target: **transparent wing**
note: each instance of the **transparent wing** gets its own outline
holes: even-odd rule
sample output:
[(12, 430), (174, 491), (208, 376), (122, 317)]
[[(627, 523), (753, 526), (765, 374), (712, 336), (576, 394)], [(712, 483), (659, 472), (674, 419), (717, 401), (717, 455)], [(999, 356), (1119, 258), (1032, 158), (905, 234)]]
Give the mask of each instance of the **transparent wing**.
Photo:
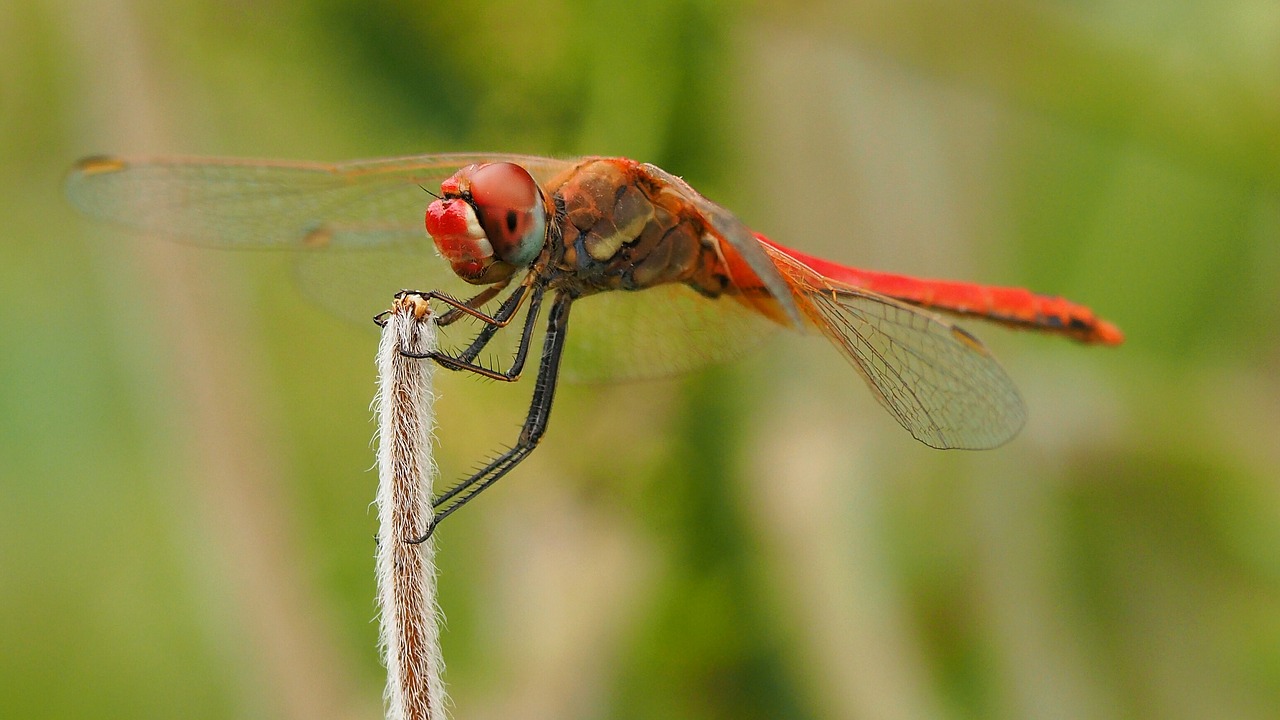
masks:
[(710, 299), (681, 284), (668, 284), (636, 292), (616, 291), (585, 297), (575, 302), (563, 362), (565, 379), (578, 382), (643, 379), (669, 376), (740, 357), (783, 328), (729, 296)]
[(298, 285), (306, 296), (335, 314), (362, 323), (387, 306), (395, 292), (404, 288), (441, 290), (463, 296), (478, 290), (458, 279), (437, 255), (424, 227), (424, 212), (431, 199), (422, 189), (438, 190), (441, 182), (462, 167), (477, 162), (508, 161), (520, 163), (544, 186), (576, 161), (517, 155), (445, 154), (360, 161), (334, 164), (206, 158), (87, 158), (77, 163), (66, 179), (66, 193), (75, 206), (86, 215), (154, 236), (213, 248), (302, 250), (297, 261)]
[[(683, 285), (670, 284), (635, 292), (614, 291), (585, 297), (575, 302), (561, 373), (566, 381), (584, 383), (665, 377), (734, 359), (761, 344), (782, 327), (730, 297), (709, 299)], [(297, 264), (297, 284), (315, 303), (337, 315), (373, 328), (370, 317), (388, 306), (392, 294), (400, 288), (435, 289), (439, 285), (426, 285), (424, 265), (435, 260), (400, 245), (353, 253), (304, 253)], [(521, 319), (500, 331), (483, 355), (485, 363), (507, 366), (520, 332)], [(465, 345), (480, 327), (465, 319), (444, 331), (444, 345)], [(479, 290), (455, 280), (443, 288), (460, 296)], [(534, 338), (542, 335), (545, 316), (539, 318)]]
[[(441, 289), (463, 297), (480, 289), (461, 282), (437, 256), (422, 224), (428, 199), (421, 188), (434, 189), (458, 168), (477, 162), (508, 161), (520, 163), (544, 186), (578, 162), (519, 155), (445, 154), (332, 164), (202, 158), (86, 158), (73, 169), (66, 179), (66, 193), (85, 215), (160, 237), (209, 247), (301, 250), (297, 262), (297, 283), (310, 300), (338, 315), (363, 324), (385, 307), (399, 289)], [(734, 358), (758, 344), (780, 327), (729, 296), (714, 301), (678, 284), (633, 293), (615, 292), (584, 298), (576, 304), (563, 370), (566, 379), (589, 382), (666, 376)], [(513, 343), (504, 337), (485, 354), (492, 361), (503, 362)], [(715, 212), (736, 220), (690, 189), (688, 194)], [(449, 332), (460, 343), (470, 328), (465, 321)], [(753, 237), (746, 258), (762, 253)], [(514, 325), (499, 335), (518, 335)], [(785, 288), (769, 263), (774, 282)]]
[(434, 190), (454, 171), (470, 163), (503, 160), (521, 163), (542, 183), (573, 165), (573, 161), (512, 155), (442, 154), (332, 164), (207, 158), (136, 158), (92, 157), (79, 161), (64, 183), (68, 197), (85, 215), (170, 239), (223, 248), (326, 248), (359, 249), (423, 237), (423, 216), (429, 199), (422, 189)]
[(917, 439), (934, 448), (986, 449), (1001, 445), (1014, 437), (1025, 423), (1026, 409), (1015, 385), (989, 351), (974, 336), (934, 314), (880, 295), (830, 280), (777, 247), (764, 246), (779, 269), (795, 288), (798, 305), (810, 320), (849, 359), (881, 404)]
[(1013, 438), (1025, 423), (1026, 410), (1014, 383), (981, 343), (965, 331), (933, 315), (881, 296), (850, 289), (831, 293), (814, 293), (810, 296), (821, 318), (820, 328), (853, 363), (884, 407), (917, 439), (934, 448), (986, 449), (998, 446)]
[(429, 238), (423, 237), (355, 252), (341, 251), (299, 253), (295, 261), (295, 284), (311, 302), (337, 316), (376, 331), (370, 318), (389, 307), (395, 293), (403, 289), (442, 291), (464, 299), (482, 288), (467, 284), (451, 272), (446, 264), (434, 255), (434, 248)]

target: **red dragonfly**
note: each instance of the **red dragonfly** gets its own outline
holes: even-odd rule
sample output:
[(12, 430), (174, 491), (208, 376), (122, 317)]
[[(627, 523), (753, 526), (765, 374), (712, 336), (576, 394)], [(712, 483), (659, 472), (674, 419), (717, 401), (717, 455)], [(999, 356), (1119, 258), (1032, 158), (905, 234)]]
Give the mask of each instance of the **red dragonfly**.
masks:
[[(990, 449), (1011, 439), (1025, 423), (1025, 408), (1014, 383), (978, 339), (938, 314), (972, 316), (1010, 326), (1062, 335), (1086, 343), (1118, 345), (1123, 333), (1082, 305), (1021, 289), (922, 279), (857, 269), (792, 250), (763, 237), (679, 178), (655, 166), (623, 158), (552, 159), (535, 156), (444, 154), (333, 164), (203, 159), (89, 157), (77, 163), (67, 179), (67, 193), (85, 214), (177, 240), (223, 248), (290, 248), (300, 250), (299, 280), (322, 303), (345, 315), (384, 305), (388, 288), (430, 285), (434, 290), (418, 293), (449, 308), (436, 319), (442, 326), (470, 316), (483, 326), (461, 352), (429, 354), (440, 366), (513, 382), (521, 376), (544, 297), (551, 298), (532, 406), (514, 446), (434, 500), (435, 525), (504, 475), (532, 451), (543, 436), (559, 374), (581, 379), (653, 377), (736, 356), (778, 329), (820, 332), (846, 357), (889, 413), (918, 440), (934, 448)], [(504, 371), (480, 364), (476, 358), (523, 309), (525, 314), (512, 362)], [(426, 210), (426, 233), (422, 233), (422, 188), (441, 188)], [(572, 307), (576, 332), (567, 332)]]

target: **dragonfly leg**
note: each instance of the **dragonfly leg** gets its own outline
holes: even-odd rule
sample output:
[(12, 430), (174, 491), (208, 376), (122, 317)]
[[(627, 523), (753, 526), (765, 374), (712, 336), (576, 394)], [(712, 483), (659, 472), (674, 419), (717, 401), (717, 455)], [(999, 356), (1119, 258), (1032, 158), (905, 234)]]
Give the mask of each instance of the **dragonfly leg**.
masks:
[(558, 292), (554, 300), (548, 318), (547, 334), (530, 408), (521, 432), (514, 446), (500, 455), (470, 477), (433, 499), (434, 516), (427, 532), (422, 537), (406, 540), (411, 544), (421, 543), (431, 536), (438, 524), (506, 474), (533, 451), (546, 429), (558, 376), (572, 298), (568, 293)]
[[(507, 382), (515, 382), (520, 378), (531, 342), (533, 330), (540, 308), (545, 286), (535, 285), (531, 290), (525, 285), (521, 285), (494, 315), (506, 319), (503, 325), (487, 324), (480, 332), (470, 346), (456, 356), (437, 351), (414, 353), (401, 348), (400, 352), (403, 357), (431, 359), (447, 370), (472, 372), (490, 379)], [(519, 344), (510, 367), (504, 371), (491, 369), (475, 362), (475, 358), (498, 331), (521, 304), (527, 291), (531, 298)]]
[[(455, 357), (464, 362), (472, 362), (500, 329), (510, 323), (511, 319), (522, 305), (530, 287), (526, 282), (518, 287), (502, 304), (493, 316), (502, 324), (494, 323), (486, 323), (471, 344)], [(525, 328), (522, 332), (522, 346), (527, 345), (527, 337), (531, 335), (532, 316), (536, 316), (537, 310), (531, 305), (532, 315), (526, 317)], [(536, 301), (540, 304), (542, 289), (540, 287), (532, 291), (538, 295)]]
[[(463, 303), (467, 307), (478, 309), (491, 300), (509, 285), (510, 280), (508, 279), (487, 287)], [(452, 324), (467, 315), (454, 307), (436, 318), (436, 325), (444, 327)]]
[[(502, 287), (488, 288), (465, 302), (440, 291), (400, 290), (394, 297), (398, 299), (408, 296), (418, 296), (425, 301), (438, 300), (452, 308), (437, 319), (437, 324), (450, 325), (462, 316), (470, 316), (487, 325), (505, 327), (519, 308), (523, 300), (524, 293), (530, 285), (530, 281), (526, 280), (499, 309), (497, 313), (490, 315), (472, 306), (478, 301), (483, 303), (499, 292)], [(385, 326), (387, 318), (392, 311), (385, 311), (373, 317), (374, 322), (381, 327)]]

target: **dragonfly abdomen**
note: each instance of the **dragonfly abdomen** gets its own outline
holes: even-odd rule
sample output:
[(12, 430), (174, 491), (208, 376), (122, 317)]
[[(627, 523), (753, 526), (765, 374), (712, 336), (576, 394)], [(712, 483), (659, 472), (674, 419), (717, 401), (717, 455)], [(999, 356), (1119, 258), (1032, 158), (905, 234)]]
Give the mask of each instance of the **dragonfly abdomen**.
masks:
[(780, 245), (757, 233), (757, 238), (771, 250), (803, 265), (831, 282), (873, 292), (909, 304), (959, 315), (975, 316), (1012, 327), (1037, 330), (1066, 336), (1082, 342), (1112, 345), (1123, 343), (1123, 333), (1114, 325), (1096, 316), (1089, 308), (1056, 296), (1042, 295), (1023, 288), (990, 286), (954, 281), (925, 279), (883, 272), (864, 270), (821, 259)]

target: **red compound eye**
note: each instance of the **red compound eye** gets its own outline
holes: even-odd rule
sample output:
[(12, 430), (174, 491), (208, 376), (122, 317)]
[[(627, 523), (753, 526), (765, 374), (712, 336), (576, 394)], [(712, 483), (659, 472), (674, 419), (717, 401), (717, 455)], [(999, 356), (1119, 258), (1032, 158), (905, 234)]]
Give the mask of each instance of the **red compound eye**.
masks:
[(505, 162), (479, 165), (470, 174), (470, 195), (476, 209), (478, 220), (499, 259), (518, 267), (527, 266), (535, 259), (543, 247), (546, 231), (546, 214), (541, 190), (532, 176), (520, 165)]

